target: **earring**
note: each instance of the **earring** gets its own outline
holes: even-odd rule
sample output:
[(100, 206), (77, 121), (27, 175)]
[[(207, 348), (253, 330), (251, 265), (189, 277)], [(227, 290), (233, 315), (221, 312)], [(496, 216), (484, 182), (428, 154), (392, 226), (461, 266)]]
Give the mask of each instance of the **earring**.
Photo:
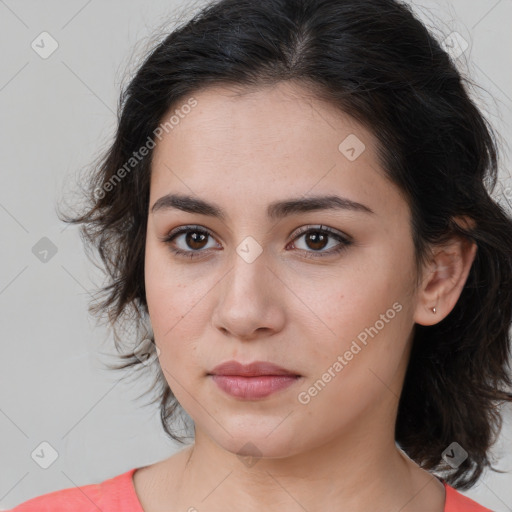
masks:
[(432, 310), (435, 315), (436, 313), (436, 307), (433, 307)]

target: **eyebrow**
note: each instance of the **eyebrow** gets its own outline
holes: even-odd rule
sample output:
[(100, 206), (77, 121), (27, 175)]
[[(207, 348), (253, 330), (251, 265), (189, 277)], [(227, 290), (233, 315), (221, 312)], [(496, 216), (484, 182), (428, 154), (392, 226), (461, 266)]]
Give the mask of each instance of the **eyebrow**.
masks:
[[(372, 214), (376, 213), (367, 206), (349, 199), (333, 195), (327, 195), (325, 196), (315, 196), (295, 198), (270, 203), (267, 209), (267, 215), (270, 219), (277, 220), (288, 216), (312, 211), (329, 210), (347, 210)], [(225, 222), (228, 216), (224, 210), (216, 204), (207, 202), (201, 199), (187, 195), (177, 194), (167, 194), (156, 201), (151, 208), (151, 213), (164, 210), (175, 209), (191, 213), (200, 214), (217, 218)]]

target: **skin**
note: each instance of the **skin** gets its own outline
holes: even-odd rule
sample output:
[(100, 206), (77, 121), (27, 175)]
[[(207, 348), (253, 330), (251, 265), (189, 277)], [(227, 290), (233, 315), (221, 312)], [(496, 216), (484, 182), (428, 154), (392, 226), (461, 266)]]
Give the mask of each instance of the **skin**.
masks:
[[(194, 95), (199, 104), (156, 144), (153, 156), (149, 206), (168, 193), (188, 194), (221, 206), (228, 216), (224, 221), (206, 215), (171, 209), (148, 212), (145, 269), (146, 296), (161, 367), (172, 391), (195, 423), (195, 443), (158, 463), (139, 469), (134, 476), (134, 486), (145, 512), (192, 510), (215, 512), (276, 510), (293, 512), (329, 510), (419, 512), (443, 512), (445, 497), (443, 484), (408, 458), (394, 443), (394, 425), (415, 323), (429, 326), (442, 320), (458, 301), (477, 248), (458, 237), (436, 250), (423, 270), (421, 285), (415, 288), (416, 273), (409, 207), (397, 187), (386, 179), (377, 157), (377, 140), (369, 130), (292, 83), (281, 83), (276, 86), (237, 94), (233, 88), (215, 86)], [(259, 400), (243, 400), (227, 395), (206, 375), (216, 364), (233, 359), (246, 363), (257, 360), (271, 361), (302, 375), (292, 386)], [(292, 197), (336, 194), (368, 206), (374, 213), (333, 209), (296, 214), (276, 221), (266, 217), (267, 204)], [(344, 367), (306, 404), (300, 403), (297, 396), (311, 387), (364, 330), (374, 325), (396, 302), (402, 307)], [(341, 243), (330, 235), (322, 247), (297, 234), (298, 228), (326, 226), (353, 240), (341, 253), (317, 257)], [(190, 245), (181, 233), (172, 244), (161, 241), (173, 228), (197, 224), (213, 234), (200, 244)], [(338, 145), (352, 133), (365, 144), (365, 150), (353, 162), (340, 152)], [(250, 235), (264, 250), (251, 264), (238, 255), (236, 247)], [(193, 260), (171, 254), (170, 245), (191, 252), (203, 251)]]

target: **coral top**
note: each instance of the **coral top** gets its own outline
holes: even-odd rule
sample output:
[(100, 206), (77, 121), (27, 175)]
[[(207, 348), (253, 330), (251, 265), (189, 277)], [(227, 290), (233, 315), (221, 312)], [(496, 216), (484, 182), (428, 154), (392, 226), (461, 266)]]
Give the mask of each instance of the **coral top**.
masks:
[[(133, 468), (126, 472), (97, 484), (91, 484), (80, 487), (69, 488), (48, 493), (24, 502), (10, 511), (13, 512), (99, 512), (144, 512), (135, 490), (132, 477), (137, 468)], [(445, 487), (446, 497), (444, 512), (493, 512), (484, 507), (460, 493), (440, 478)]]

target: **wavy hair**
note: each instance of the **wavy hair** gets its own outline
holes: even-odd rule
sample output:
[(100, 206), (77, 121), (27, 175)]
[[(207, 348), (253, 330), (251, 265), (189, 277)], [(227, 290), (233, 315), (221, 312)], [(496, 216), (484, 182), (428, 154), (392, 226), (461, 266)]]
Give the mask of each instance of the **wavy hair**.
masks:
[[(512, 314), (512, 217), (491, 197), (498, 174), (498, 137), (470, 97), (467, 78), (463, 77), (443, 47), (406, 4), (391, 0), (222, 0), (207, 4), (189, 20), (169, 33), (147, 53), (133, 77), (121, 92), (117, 127), (113, 142), (93, 167), (85, 182), (85, 209), (74, 215), (58, 214), (63, 221), (78, 224), (87, 251), (96, 250), (109, 280), (88, 310), (97, 315), (107, 315), (115, 334), (116, 347), (124, 363), (116, 368), (145, 366), (134, 349), (122, 354), (118, 342), (128, 337), (119, 333), (129, 318), (135, 323), (137, 339), (155, 340), (150, 332), (144, 280), (144, 260), (152, 149), (159, 128), (171, 111), (188, 103), (193, 95), (212, 85), (260, 88), (290, 79), (363, 124), (378, 139), (378, 158), (389, 179), (398, 187), (409, 204), (417, 269), (427, 260), (430, 248), (456, 234), (476, 242), (478, 249), (460, 298), (450, 314), (432, 326), (415, 325), (412, 349), (400, 399), (395, 430), (396, 442), (412, 460), (428, 471), (446, 471), (446, 482), (461, 490), (473, 486), (486, 466), (493, 468), (488, 454), (502, 427), (499, 405), (512, 401), (510, 368), (511, 352), (509, 332)], [(166, 434), (180, 442), (184, 441), (169, 425), (182, 410), (160, 370), (157, 379), (161, 421)], [(450, 468), (441, 454), (455, 440), (469, 453), (467, 458), (458, 468)], [(461, 226), (453, 220), (462, 214), (473, 220), (472, 225)]]

